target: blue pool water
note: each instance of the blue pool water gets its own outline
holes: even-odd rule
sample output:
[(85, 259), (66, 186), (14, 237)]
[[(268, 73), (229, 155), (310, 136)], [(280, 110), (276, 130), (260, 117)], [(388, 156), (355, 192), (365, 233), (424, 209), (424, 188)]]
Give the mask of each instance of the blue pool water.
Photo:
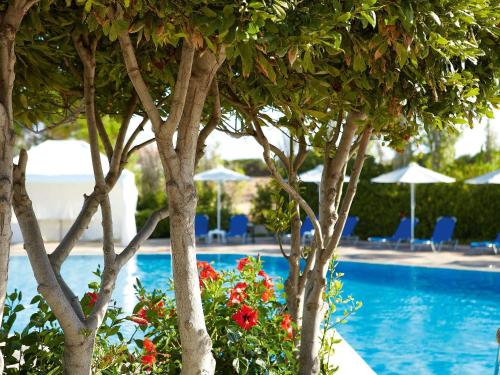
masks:
[[(378, 374), (469, 374), (474, 375), (493, 374), (494, 360), (496, 352), (495, 333), (500, 326), (500, 273), (449, 270), (413, 267), (344, 262), (339, 265), (339, 271), (344, 272), (345, 291), (363, 302), (363, 306), (347, 324), (338, 327), (339, 331)], [(129, 312), (136, 302), (133, 292), (134, 279), (139, 278), (147, 289), (164, 288), (171, 274), (170, 255), (138, 255), (121, 272), (113, 298)], [(103, 259), (96, 256), (74, 256), (69, 258), (63, 267), (63, 273), (69, 284), (80, 297), (86, 292), (88, 282), (96, 280), (91, 273)], [(22, 289), (26, 303), (36, 292), (35, 282), (26, 257), (16, 256), (11, 258), (9, 290)], [(276, 278), (286, 278), (287, 262), (281, 258), (263, 257), (265, 271)], [(220, 255), (199, 255), (200, 260), (213, 261), (216, 269), (233, 268), (241, 256), (224, 254)], [(28, 315), (24, 314), (15, 328), (21, 328)]]

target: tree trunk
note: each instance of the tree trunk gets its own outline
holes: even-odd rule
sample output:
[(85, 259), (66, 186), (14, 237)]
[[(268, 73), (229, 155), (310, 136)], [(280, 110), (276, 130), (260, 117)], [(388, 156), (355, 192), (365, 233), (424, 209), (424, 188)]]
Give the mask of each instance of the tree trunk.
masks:
[[(11, 221), (12, 183), (13, 149), (13, 136), (10, 125), (8, 116), (4, 106), (0, 102), (0, 322), (1, 324), (3, 313), (7, 286), (9, 257), (10, 249), (11, 229), (10, 225)], [(3, 373), (3, 357), (0, 350), (0, 373)]]
[(300, 355), (300, 375), (312, 375), (319, 374), (320, 370), (320, 356), (321, 338), (322, 334), (321, 329), (321, 323), (323, 319), (325, 308), (323, 295), (325, 291), (326, 283), (327, 265), (315, 266), (308, 282), (308, 289), (306, 293), (306, 299), (304, 303), (303, 322), (301, 338)]
[[(196, 162), (196, 155), (201, 115), (218, 63), (214, 56), (208, 53), (202, 55), (196, 53), (194, 60), (183, 110), (177, 133), (176, 149), (178, 164), (174, 166), (166, 160), (167, 156), (163, 154), (164, 168), (170, 215), (171, 241), (174, 283), (179, 326), (182, 348), (182, 375), (214, 374), (215, 370), (215, 360), (211, 352), (212, 342), (206, 328), (199, 284), (196, 261), (196, 252), (194, 230), (194, 220), (196, 212), (197, 197), (194, 179), (194, 173)], [(160, 154), (165, 151), (159, 147)]]
[(302, 323), (303, 292), (299, 291), (300, 270), (301, 248), (301, 240), (300, 231), (301, 225), (299, 204), (295, 202), (294, 211), (295, 214), (291, 220), (291, 245), (290, 256), (288, 260), (289, 268), (289, 272), (288, 277), (285, 283), (286, 299), (287, 306), (292, 319), (297, 325), (298, 330), (300, 331)]
[(321, 197), (320, 206), (326, 205), (329, 210), (322, 210), (321, 224), (324, 229), (326, 247), (320, 251), (311, 275), (307, 282), (306, 295), (303, 318), (304, 324), (302, 329), (299, 366), (301, 375), (314, 375), (320, 372), (321, 359), (320, 355), (322, 331), (321, 333), (321, 325), (328, 307), (325, 303), (324, 298), (328, 268), (339, 242), (356, 190), (362, 168), (364, 163), (365, 155), (372, 131), (371, 126), (367, 126), (362, 132), (350, 180), (339, 212), (335, 203), (338, 199), (338, 194), (341, 194), (338, 184), (342, 182), (342, 176), (338, 176), (338, 173), (345, 173), (345, 166), (348, 162), (348, 158), (354, 133), (351, 129), (357, 125), (348, 122), (343, 134), (335, 159), (330, 163), (326, 163), (323, 171), (321, 191), (329, 193)]
[(179, 318), (179, 328), (182, 345), (182, 374), (213, 374), (215, 370), (215, 361), (211, 353), (212, 343), (206, 329), (196, 264), (196, 253), (194, 231), (194, 222), (197, 200), (194, 181), (182, 181), (184, 182), (167, 185), (169, 204), (174, 284), (175, 288), (176, 305)]
[(86, 336), (81, 335), (78, 337), (72, 338), (68, 337), (69, 335), (65, 334), (63, 365), (63, 375), (87, 375), (91, 374), (91, 367), (94, 343), (95, 339), (95, 331)]
[[(15, 58), (14, 49), (15, 31), (7, 24), (0, 24), (0, 324), (2, 320), (7, 284), (11, 234), (12, 196), (12, 182), (14, 133), (13, 128), (12, 94), (14, 79), (14, 72)], [(0, 350), (0, 373), (3, 373), (3, 357)]]

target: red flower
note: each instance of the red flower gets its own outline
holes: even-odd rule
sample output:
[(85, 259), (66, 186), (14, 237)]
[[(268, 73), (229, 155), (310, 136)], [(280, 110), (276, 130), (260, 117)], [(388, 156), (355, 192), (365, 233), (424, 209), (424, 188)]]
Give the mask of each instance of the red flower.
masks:
[(271, 278), (265, 278), (263, 281), (263, 285), (268, 289), (272, 289), (274, 286), (274, 285)]
[(151, 353), (156, 353), (156, 347), (154, 343), (148, 338), (145, 338), (143, 342), (143, 346), (146, 351), (146, 352)]
[(227, 304), (229, 306), (236, 304), (240, 304), (243, 300), (247, 298), (247, 295), (245, 291), (248, 285), (244, 282), (240, 282), (235, 285), (235, 286), (231, 291), (230, 293), (229, 300)]
[(274, 294), (274, 290), (272, 289), (266, 289), (263, 293), (261, 297), (262, 301), (265, 302), (269, 301), (273, 296)]
[(242, 305), (239, 311), (232, 315), (232, 319), (241, 327), (245, 330), (248, 330), (254, 326), (257, 325), (258, 313), (257, 311), (246, 305)]
[(87, 306), (88, 304), (88, 307), (93, 307), (96, 302), (98, 298), (98, 297), (97, 293), (93, 292), (88, 292), (84, 295), (87, 296), (89, 299)]
[(264, 277), (262, 278), (266, 279), (270, 277), (263, 271), (265, 270), (260, 270), (258, 273), (258, 275)]
[(264, 278), (263, 281), (264, 286), (268, 289), (273, 288), (274, 286), (273, 281), (272, 283), (272, 278), (271, 278), (262, 270), (261, 269), (258, 273), (258, 275)]
[(245, 267), (246, 265), (250, 263), (250, 259), (247, 257), (245, 258), (243, 258), (238, 261), (237, 269), (241, 272)]
[(151, 367), (156, 361), (156, 353), (151, 353), (153, 354), (146, 354), (141, 357), (141, 361), (143, 365)]
[(290, 339), (293, 337), (293, 329), (291, 323), (292, 322), (291, 317), (289, 314), (284, 314), (283, 317), (281, 324), (281, 328), (287, 333), (287, 338)]
[(138, 316), (143, 319), (147, 320), (147, 309), (146, 307), (142, 307), (137, 313)]
[(143, 342), (143, 347), (146, 352), (146, 354), (142, 355), (141, 360), (142, 364), (151, 368), (152, 366), (156, 361), (156, 357), (157, 353), (156, 351), (156, 347), (152, 341), (149, 338), (145, 338)]
[(164, 317), (166, 311), (164, 307), (164, 303), (163, 301), (159, 301), (153, 309), (156, 313), (158, 317)]
[(212, 266), (207, 262), (198, 261), (197, 263), (197, 267), (199, 270), (200, 283), (200, 287), (203, 287), (203, 282), (208, 279), (209, 280), (216, 281), (219, 275), (218, 274)]

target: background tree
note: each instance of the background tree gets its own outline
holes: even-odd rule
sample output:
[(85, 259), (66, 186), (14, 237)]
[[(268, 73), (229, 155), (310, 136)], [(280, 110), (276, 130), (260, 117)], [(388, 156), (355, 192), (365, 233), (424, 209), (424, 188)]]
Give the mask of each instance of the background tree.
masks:
[[(130, 243), (120, 254), (116, 254), (114, 248), (111, 210), (108, 194), (118, 179), (131, 154), (150, 142), (134, 145), (134, 141), (144, 125), (140, 123), (127, 139), (126, 135), (133, 113), (143, 114), (138, 107), (138, 101), (124, 70), (122, 75), (112, 74), (115, 64), (106, 64), (117, 58), (117, 64), (122, 60), (117, 43), (110, 43), (104, 38), (99, 43), (100, 35), (89, 32), (80, 20), (81, 16), (76, 9), (69, 9), (63, 6), (49, 10), (42, 9), (44, 22), (34, 40), (38, 41), (38, 49), (53, 48), (64, 52), (64, 59), (56, 60), (51, 69), (62, 72), (72, 79), (45, 82), (46, 91), (59, 93), (62, 98), (67, 91), (79, 92), (84, 105), (96, 185), (92, 193), (85, 197), (80, 214), (52, 254), (47, 254), (37, 221), (25, 185), (25, 170), (27, 162), (27, 153), (22, 149), (18, 164), (14, 170), (14, 209), (22, 231), (26, 250), (38, 284), (38, 289), (54, 313), (64, 332), (64, 372), (68, 374), (90, 374), (95, 335), (104, 318), (119, 271), (135, 253), (143, 241), (148, 238), (159, 220), (167, 216), (168, 212), (164, 209), (154, 213)], [(100, 206), (102, 212), (104, 268), (102, 273), (100, 290), (89, 312), (84, 312), (79, 299), (72, 291), (61, 275), (61, 267)], [(102, 121), (103, 114), (119, 120), (120, 125), (115, 139), (111, 138)], [(101, 142), (109, 162), (109, 171), (105, 176), (101, 163), (99, 142)], [(45, 120), (51, 120), (50, 112)], [(54, 127), (43, 127), (49, 131)], [(21, 115), (19, 121), (26, 120)], [(97, 74), (96, 65), (100, 68)]]

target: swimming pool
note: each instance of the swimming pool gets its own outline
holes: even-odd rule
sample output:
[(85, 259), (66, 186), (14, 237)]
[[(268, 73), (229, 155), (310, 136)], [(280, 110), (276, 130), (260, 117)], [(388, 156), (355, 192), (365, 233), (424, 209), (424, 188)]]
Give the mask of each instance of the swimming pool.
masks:
[[(345, 290), (363, 303), (363, 307), (351, 319), (348, 324), (338, 327), (339, 331), (378, 374), (492, 374), (496, 352), (495, 333), (500, 326), (500, 273), (465, 271), (346, 262), (342, 262), (338, 270), (344, 273)], [(136, 303), (133, 291), (134, 280), (138, 277), (147, 289), (161, 288), (166, 285), (171, 274), (170, 255), (138, 255), (121, 272), (113, 298), (129, 312)], [(88, 282), (96, 280), (91, 273), (102, 260), (96, 256), (71, 256), (61, 270), (71, 286), (81, 297), (87, 289)], [(27, 258), (22, 256), (12, 256), (10, 266), (9, 290), (16, 288), (23, 291), (26, 304), (36, 292), (36, 286)], [(265, 271), (276, 278), (287, 276), (287, 263), (283, 258), (263, 257)], [(213, 261), (216, 269), (234, 268), (239, 255), (198, 255), (200, 260)], [(26, 322), (28, 314), (23, 314), (15, 328), (22, 328), (22, 318)]]

